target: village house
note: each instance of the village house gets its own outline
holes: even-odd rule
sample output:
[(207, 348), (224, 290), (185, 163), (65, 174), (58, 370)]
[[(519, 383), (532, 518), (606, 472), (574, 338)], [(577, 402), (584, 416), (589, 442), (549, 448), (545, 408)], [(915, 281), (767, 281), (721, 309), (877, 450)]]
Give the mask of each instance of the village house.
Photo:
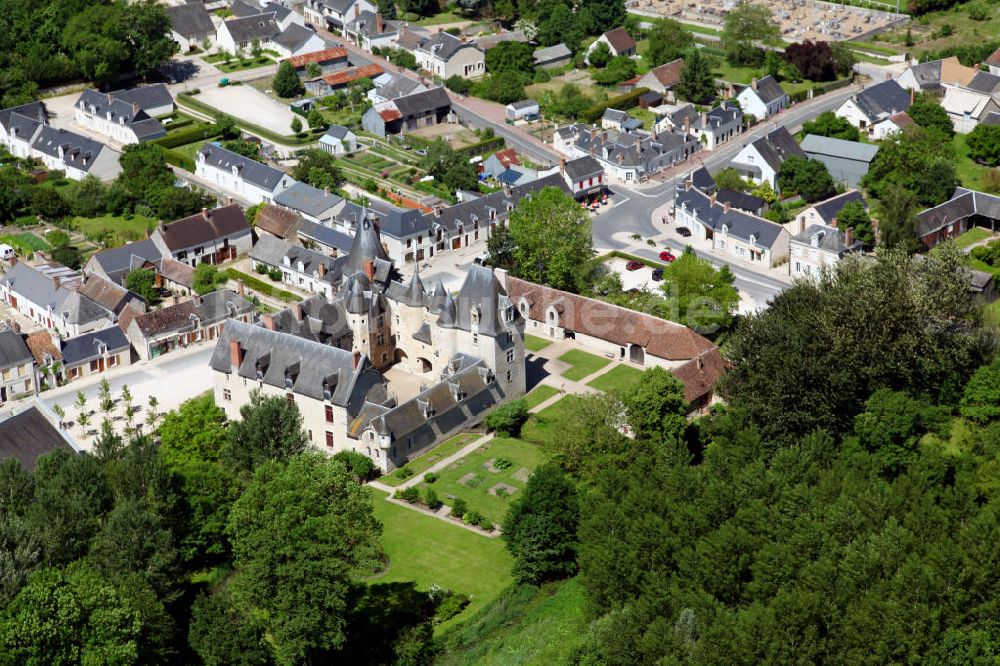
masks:
[(126, 308), (118, 323), (141, 360), (148, 360), (178, 348), (216, 339), (228, 320), (252, 322), (255, 316), (254, 306), (249, 300), (227, 289), (223, 289), (201, 296), (195, 295), (189, 300), (173, 304), (145, 313), (138, 313)]
[(610, 51), (612, 57), (619, 56), (632, 57), (636, 57), (636, 44), (634, 40), (623, 27), (617, 27), (602, 34), (595, 41), (591, 43), (586, 52), (587, 63), (589, 64), (589, 56), (597, 46), (599, 44), (603, 43), (607, 45)]
[(904, 89), (918, 92), (922, 91), (936, 93), (941, 92), (943, 85), (948, 84), (966, 87), (977, 74), (977, 69), (965, 66), (960, 63), (957, 57), (953, 56), (947, 58), (915, 64), (894, 79)]
[(325, 40), (310, 29), (298, 24), (293, 24), (272, 38), (272, 48), (283, 58), (289, 58), (326, 50), (328, 45)]
[(855, 189), (814, 204), (799, 213), (793, 221), (787, 225), (792, 235), (790, 242), (789, 274), (794, 277), (817, 277), (824, 266), (833, 266), (849, 253), (859, 252), (863, 250), (862, 242), (856, 239), (853, 229), (839, 227), (837, 217), (847, 203), (858, 202), (868, 207), (861, 193)]
[(348, 22), (344, 29), (343, 34), (361, 48), (370, 51), (376, 48), (391, 47), (396, 42), (401, 23), (395, 20), (389, 21), (383, 19), (381, 13), (374, 11), (361, 11), (357, 17)]
[(609, 108), (607, 108), (602, 115), (601, 120), (601, 129), (612, 129), (621, 132), (631, 132), (642, 128), (642, 121), (632, 117), (625, 111)]
[(512, 167), (520, 166), (520, 161), (516, 150), (512, 148), (497, 151), (486, 158), (482, 163), (482, 174), (488, 177), (495, 178), (508, 169)]
[(1000, 106), (991, 94), (951, 85), (944, 85), (944, 94), (940, 102), (941, 106), (947, 113), (955, 132), (965, 134), (972, 132), (978, 124), (990, 115), (1000, 113)]
[(376, 5), (366, 0), (306, 0), (303, 6), (304, 19), (306, 23), (330, 29), (338, 33), (342, 31), (349, 21), (359, 16), (363, 12), (375, 13), (377, 9)]
[(324, 74), (349, 67), (348, 51), (342, 47), (334, 47), (288, 58), (286, 60), (301, 77), (310, 64), (315, 64), (320, 67), (320, 71)]
[[(439, 30), (428, 37), (421, 37), (412, 48), (406, 48), (415, 56), (419, 68), (427, 71), (443, 80), (455, 75), (469, 79), (478, 79), (486, 73), (485, 64), (485, 54), (476, 44)], [(398, 44), (401, 48), (405, 48), (405, 40), (403, 45)]]
[(120, 98), (114, 93), (101, 93), (93, 89), (86, 89), (74, 105), (76, 123), (91, 130), (106, 136), (120, 144), (134, 144), (166, 136), (166, 131), (160, 121), (150, 116), (135, 102), (129, 103)]
[(367, 206), (361, 206), (353, 202), (346, 202), (338, 212), (333, 224), (333, 228), (353, 237), (366, 221), (379, 228), (379, 235), (383, 248), (390, 260), (397, 264), (421, 261), (425, 258), (433, 255), (434, 236), (432, 223), (420, 210), (408, 208), (400, 208), (374, 198)]
[(249, 53), (255, 45), (275, 51), (283, 58), (288, 58), (325, 50), (327, 46), (326, 41), (312, 30), (305, 27), (303, 18), (293, 11), (280, 5), (270, 4), (262, 8), (242, 2), (234, 3), (236, 17), (221, 22), (216, 31), (216, 42), (219, 49), (236, 55)]
[(585, 346), (603, 352), (608, 358), (640, 367), (661, 367), (670, 371), (683, 382), (690, 412), (701, 410), (713, 402), (715, 384), (724, 372), (724, 362), (718, 347), (701, 335), (682, 325), (605, 302), (517, 279), (502, 271), (497, 271), (511, 301), (526, 322), (525, 331), (533, 335), (556, 340), (572, 339)]
[(347, 128), (340, 125), (331, 124), (319, 140), (320, 148), (329, 153), (336, 156), (344, 156), (356, 152), (357, 148), (357, 138), (354, 132)]
[(689, 180), (677, 188), (674, 203), (675, 224), (689, 228), (698, 240), (711, 242), (713, 249), (721, 251), (744, 262), (760, 265), (766, 268), (776, 266), (788, 259), (790, 234), (783, 226), (718, 201), (717, 194), (708, 195), (694, 187)]
[(767, 182), (775, 192), (779, 191), (777, 177), (784, 161), (793, 155), (807, 160), (806, 154), (785, 127), (782, 126), (759, 138), (745, 145), (729, 164), (743, 177), (755, 183)]
[(85, 274), (103, 277), (119, 285), (123, 284), (125, 275), (130, 271), (146, 262), (155, 262), (160, 260), (163, 254), (153, 241), (147, 238), (118, 247), (101, 250), (92, 254), (84, 267)]
[(63, 337), (75, 337), (83, 333), (108, 327), (116, 321), (116, 314), (76, 290), (81, 282), (80, 274), (58, 264), (41, 264), (34, 266), (19, 262), (7, 270), (0, 282), (0, 298), (11, 308), (45, 328), (56, 332)]
[(745, 115), (751, 115), (758, 120), (763, 120), (776, 114), (788, 107), (790, 100), (788, 95), (776, 80), (769, 75), (759, 79), (753, 78), (750, 85), (743, 87), (737, 95), (736, 100)]
[(686, 160), (701, 148), (700, 141), (691, 135), (680, 132), (619, 132), (615, 130), (602, 130), (582, 124), (574, 124), (557, 129), (553, 136), (553, 145), (557, 151), (569, 158), (591, 157), (598, 161), (608, 176), (624, 183), (642, 182), (658, 172)]
[(374, 87), (367, 91), (366, 95), (374, 105), (393, 100), (397, 98), (428, 90), (427, 86), (417, 80), (398, 74), (384, 72), (371, 79)]
[(418, 129), (424, 127), (430, 127), (446, 122), (453, 122), (453, 117), (450, 99), (443, 87), (437, 87), (421, 92), (415, 93), (373, 106), (366, 111), (362, 117), (362, 128), (383, 138), (388, 136)]
[(209, 47), (214, 44), (216, 33), (216, 28), (207, 10), (202, 2), (193, 2), (170, 6), (165, 8), (171, 23), (171, 35), (182, 52), (186, 52), (196, 48), (201, 49), (207, 43)]
[(348, 88), (351, 84), (362, 79), (370, 79), (381, 75), (384, 71), (380, 64), (373, 63), (355, 66), (339, 69), (335, 69), (315, 79), (310, 79), (305, 82), (305, 88), (311, 95), (325, 96), (339, 90)]
[(639, 78), (635, 85), (638, 88), (648, 88), (652, 91), (665, 96), (668, 102), (674, 102), (673, 88), (680, 82), (680, 73), (684, 65), (683, 58), (679, 58), (654, 68)]
[(116, 325), (108, 328), (60, 341), (61, 374), (68, 381), (104, 372), (115, 368), (127, 366), (132, 363), (132, 348), (124, 333)]
[(296, 239), (297, 224), (303, 219), (300, 214), (292, 210), (284, 208), (274, 204), (264, 204), (258, 211), (254, 227), (259, 239), (267, 235), (277, 238), (292, 241)]
[(809, 134), (805, 137), (800, 146), (809, 159), (816, 159), (825, 165), (828, 172), (835, 182), (844, 184), (848, 187), (858, 187), (862, 178), (866, 175), (879, 149), (877, 145)]
[(204, 208), (200, 213), (168, 223), (161, 223), (153, 232), (151, 240), (163, 256), (193, 266), (203, 263), (218, 264), (248, 253), (252, 245), (252, 233), (242, 208), (234, 204), (210, 210)]
[(28, 472), (34, 472), (39, 458), (58, 449), (63, 449), (77, 454), (81, 452), (71, 437), (60, 428), (57, 416), (41, 401), (36, 398), (29, 404), (18, 407), (6, 418), (0, 422), (0, 460), (14, 459)]
[(338, 195), (331, 193), (328, 188), (320, 189), (301, 182), (297, 182), (276, 196), (274, 203), (297, 213), (307, 220), (321, 224), (330, 224), (334, 219), (336, 215), (345, 205), (345, 200)]
[(743, 130), (743, 112), (737, 105), (724, 102), (719, 106), (699, 113), (692, 105), (687, 104), (664, 116), (656, 123), (655, 129), (660, 132), (670, 130), (683, 132), (695, 136), (703, 147), (708, 150), (713, 150), (741, 134)]
[(250, 50), (256, 44), (265, 49), (273, 48), (273, 40), (281, 31), (273, 14), (259, 14), (240, 18), (232, 18), (221, 22), (216, 31), (216, 44), (219, 50), (236, 55), (247, 54)]
[(92, 274), (84, 276), (84, 280), (78, 285), (77, 290), (80, 294), (92, 300), (118, 316), (126, 306), (141, 311), (146, 310), (146, 304), (139, 296), (120, 285), (101, 276)]
[(240, 18), (255, 16), (262, 14), (272, 14), (280, 30), (286, 30), (293, 25), (304, 26), (305, 21), (303, 16), (281, 2), (266, 2), (262, 5), (253, 0), (233, 0), (229, 8), (235, 17)]
[(266, 235), (261, 237), (250, 252), (251, 267), (255, 270), (262, 266), (268, 269), (276, 269), (281, 271), (281, 279), (284, 283), (312, 294), (319, 294), (328, 299), (332, 298), (334, 294), (333, 279), (336, 274), (334, 263), (338, 260), (320, 252), (302, 247), (270, 235)]
[(905, 111), (887, 117), (877, 122), (872, 129), (871, 136), (874, 137), (884, 138), (895, 132), (901, 131), (916, 124)]
[(1000, 221), (1000, 196), (994, 195), (959, 187), (948, 201), (919, 213), (917, 217), (917, 234), (923, 246), (929, 249), (974, 227), (979, 226), (995, 231)]
[(20, 334), (10, 328), (0, 331), (0, 404), (34, 393), (37, 387), (34, 366), (34, 357)]
[(505, 108), (505, 119), (510, 122), (515, 122), (521, 120), (537, 119), (540, 114), (540, 108), (538, 102), (532, 99), (525, 99), (507, 104)]
[(905, 91), (897, 81), (891, 79), (870, 86), (847, 99), (835, 110), (835, 115), (845, 119), (854, 126), (868, 134), (870, 138), (877, 140), (884, 138), (892, 128), (885, 126), (878, 130), (876, 128), (883, 121), (897, 114), (908, 110), (913, 100), (913, 91)]
[(214, 183), (221, 188), (241, 197), (251, 204), (273, 201), (275, 196), (295, 182), (293, 178), (280, 170), (261, 163), (213, 144), (209, 143), (202, 146), (196, 157), (195, 174)]
[(572, 60), (573, 54), (563, 42), (552, 46), (536, 49), (533, 54), (533, 62), (536, 68), (551, 69), (568, 65)]

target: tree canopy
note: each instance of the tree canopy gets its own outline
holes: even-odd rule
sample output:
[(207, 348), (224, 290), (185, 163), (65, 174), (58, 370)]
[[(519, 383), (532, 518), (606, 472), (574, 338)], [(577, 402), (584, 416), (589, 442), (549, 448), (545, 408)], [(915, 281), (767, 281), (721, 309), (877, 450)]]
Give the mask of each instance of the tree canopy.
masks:
[(952, 143), (937, 130), (915, 126), (893, 133), (882, 140), (879, 150), (862, 182), (876, 198), (882, 199), (890, 186), (896, 184), (915, 194), (920, 204), (927, 206), (937, 205), (950, 198), (958, 182), (955, 170), (956, 157)]
[(514, 275), (529, 281), (547, 284), (557, 289), (579, 292), (581, 286), (578, 269), (592, 259), (593, 253), (590, 218), (575, 200), (557, 188), (550, 187), (542, 190), (528, 200), (523, 200), (511, 213), (508, 223), (514, 246)]
[(703, 334), (712, 334), (729, 328), (739, 300), (739, 293), (733, 285), (735, 277), (726, 264), (716, 270), (709, 261), (698, 258), (694, 251), (686, 251), (663, 270), (663, 280), (660, 286), (666, 300), (663, 310), (663, 317), (683, 324)]
[(859, 130), (846, 119), (835, 115), (833, 111), (827, 111), (820, 114), (815, 118), (803, 124), (803, 133), (840, 139), (851, 141), (858, 141), (860, 137)]
[(945, 136), (950, 137), (954, 136), (955, 131), (947, 111), (934, 99), (923, 98), (916, 101), (907, 109), (907, 113), (917, 125), (930, 129), (935, 129)]
[(779, 43), (781, 37), (780, 30), (774, 20), (770, 9), (765, 4), (757, 4), (749, 0), (740, 0), (739, 4), (726, 15), (721, 40), (728, 60), (733, 64), (760, 64), (764, 58), (762, 45)]
[(691, 32), (675, 19), (665, 18), (654, 22), (646, 37), (649, 43), (645, 58), (651, 67), (656, 67), (687, 55), (689, 51), (694, 53), (694, 38)]
[(806, 202), (816, 202), (833, 196), (836, 192), (833, 180), (824, 164), (817, 159), (806, 159), (793, 155), (783, 161), (778, 174), (778, 184), (782, 191), (798, 193)]
[(681, 98), (696, 104), (709, 104), (716, 96), (718, 89), (712, 69), (712, 61), (695, 48), (686, 56), (685, 61), (680, 73), (680, 81), (677, 87), (677, 93)]

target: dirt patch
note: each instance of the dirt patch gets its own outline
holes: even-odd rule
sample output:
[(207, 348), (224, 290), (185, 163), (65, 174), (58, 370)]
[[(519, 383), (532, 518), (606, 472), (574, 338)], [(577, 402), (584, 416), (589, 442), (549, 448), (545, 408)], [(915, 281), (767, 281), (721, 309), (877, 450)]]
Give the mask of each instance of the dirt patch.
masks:
[(522, 467), (518, 470), (512, 474), (511, 479), (524, 483), (528, 482), (531, 474), (530, 470)]
[(487, 470), (491, 473), (495, 474), (500, 473), (501, 469), (495, 465), (496, 458), (492, 458), (482, 464), (482, 467)]
[(465, 485), (471, 488), (476, 488), (483, 482), (483, 477), (479, 473), (471, 472), (459, 478), (458, 483)]
[(495, 485), (488, 490), (489, 494), (495, 496), (509, 496), (516, 492), (519, 488), (503, 483)]

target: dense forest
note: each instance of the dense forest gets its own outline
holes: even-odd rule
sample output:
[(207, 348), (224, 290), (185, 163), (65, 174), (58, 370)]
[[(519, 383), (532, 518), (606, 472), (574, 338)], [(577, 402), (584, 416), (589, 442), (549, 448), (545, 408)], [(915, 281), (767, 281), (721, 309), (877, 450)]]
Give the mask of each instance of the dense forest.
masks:
[(147, 76), (175, 51), (175, 45), (169, 34), (170, 23), (163, 7), (150, 0), (38, 0), (31, 2), (16, 0), (0, 0), (0, 109), (36, 99), (39, 88), (79, 80), (90, 81), (100, 85), (108, 84), (125, 75)]

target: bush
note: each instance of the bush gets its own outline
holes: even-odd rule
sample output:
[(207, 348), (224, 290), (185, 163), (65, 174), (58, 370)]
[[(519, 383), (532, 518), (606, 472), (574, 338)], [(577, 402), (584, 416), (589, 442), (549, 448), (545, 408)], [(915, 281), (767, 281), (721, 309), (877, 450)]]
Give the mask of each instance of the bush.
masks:
[(470, 603), (470, 599), (467, 595), (448, 591), (438, 602), (435, 609), (434, 622), (441, 623), (446, 621), (457, 615)]
[(622, 111), (626, 111), (637, 106), (639, 97), (650, 90), (645, 87), (640, 87), (629, 93), (610, 98), (604, 102), (595, 103), (583, 111), (580, 115), (580, 119), (585, 122), (592, 123), (597, 121), (608, 107)]
[(275, 267), (273, 268), (269, 268), (267, 272), (269, 278), (273, 281), (277, 282), (282, 280), (282, 272), (279, 268)]
[(483, 518), (481, 513), (474, 509), (469, 509), (471, 510), (466, 511), (462, 517), (463, 523), (471, 525), (478, 525)]
[(421, 498), (419, 490), (415, 487), (412, 486), (407, 488), (397, 489), (394, 495), (397, 498), (411, 504), (415, 504), (419, 502)]
[(443, 502), (439, 499), (437, 494), (433, 488), (427, 487), (424, 492), (423, 500), (428, 508), (434, 511), (438, 510), (442, 506)]
[(254, 269), (256, 273), (263, 275), (268, 274), (269, 270), (268, 266), (260, 262)]
[(341, 451), (334, 455), (332, 459), (342, 461), (359, 483), (373, 479), (377, 476), (377, 469), (373, 461), (368, 457), (360, 453), (353, 451)]
[(458, 75), (453, 75), (444, 81), (445, 86), (450, 90), (458, 94), (465, 95), (471, 91), (472, 87), (472, 82)]
[(200, 124), (194, 127), (173, 133), (155, 140), (152, 142), (164, 148), (174, 148), (199, 141), (214, 138), (220, 135), (219, 128), (215, 125), (208, 125)]
[(423, 479), (425, 483), (432, 484), (438, 479), (438, 475), (433, 472), (429, 472), (424, 475), (424, 479)]
[(457, 498), (453, 501), (451, 514), (457, 518), (463, 518), (467, 510), (467, 504), (465, 500), (461, 498)]
[(517, 437), (522, 427), (529, 415), (526, 403), (522, 398), (502, 404), (495, 409), (485, 418), (485, 425), (491, 430), (495, 431), (498, 436), (511, 437)]
[(480, 515), (479, 519), (476, 523), (480, 528), (486, 531), (491, 532), (495, 529), (494, 523), (484, 515)]
[(500, 457), (496, 457), (493, 462), (493, 466), (495, 469), (502, 470), (510, 468), (512, 464), (510, 460)]
[(414, 472), (409, 468), (404, 466), (399, 468), (398, 468), (395, 474), (397, 478), (402, 479), (406, 479), (413, 476)]

